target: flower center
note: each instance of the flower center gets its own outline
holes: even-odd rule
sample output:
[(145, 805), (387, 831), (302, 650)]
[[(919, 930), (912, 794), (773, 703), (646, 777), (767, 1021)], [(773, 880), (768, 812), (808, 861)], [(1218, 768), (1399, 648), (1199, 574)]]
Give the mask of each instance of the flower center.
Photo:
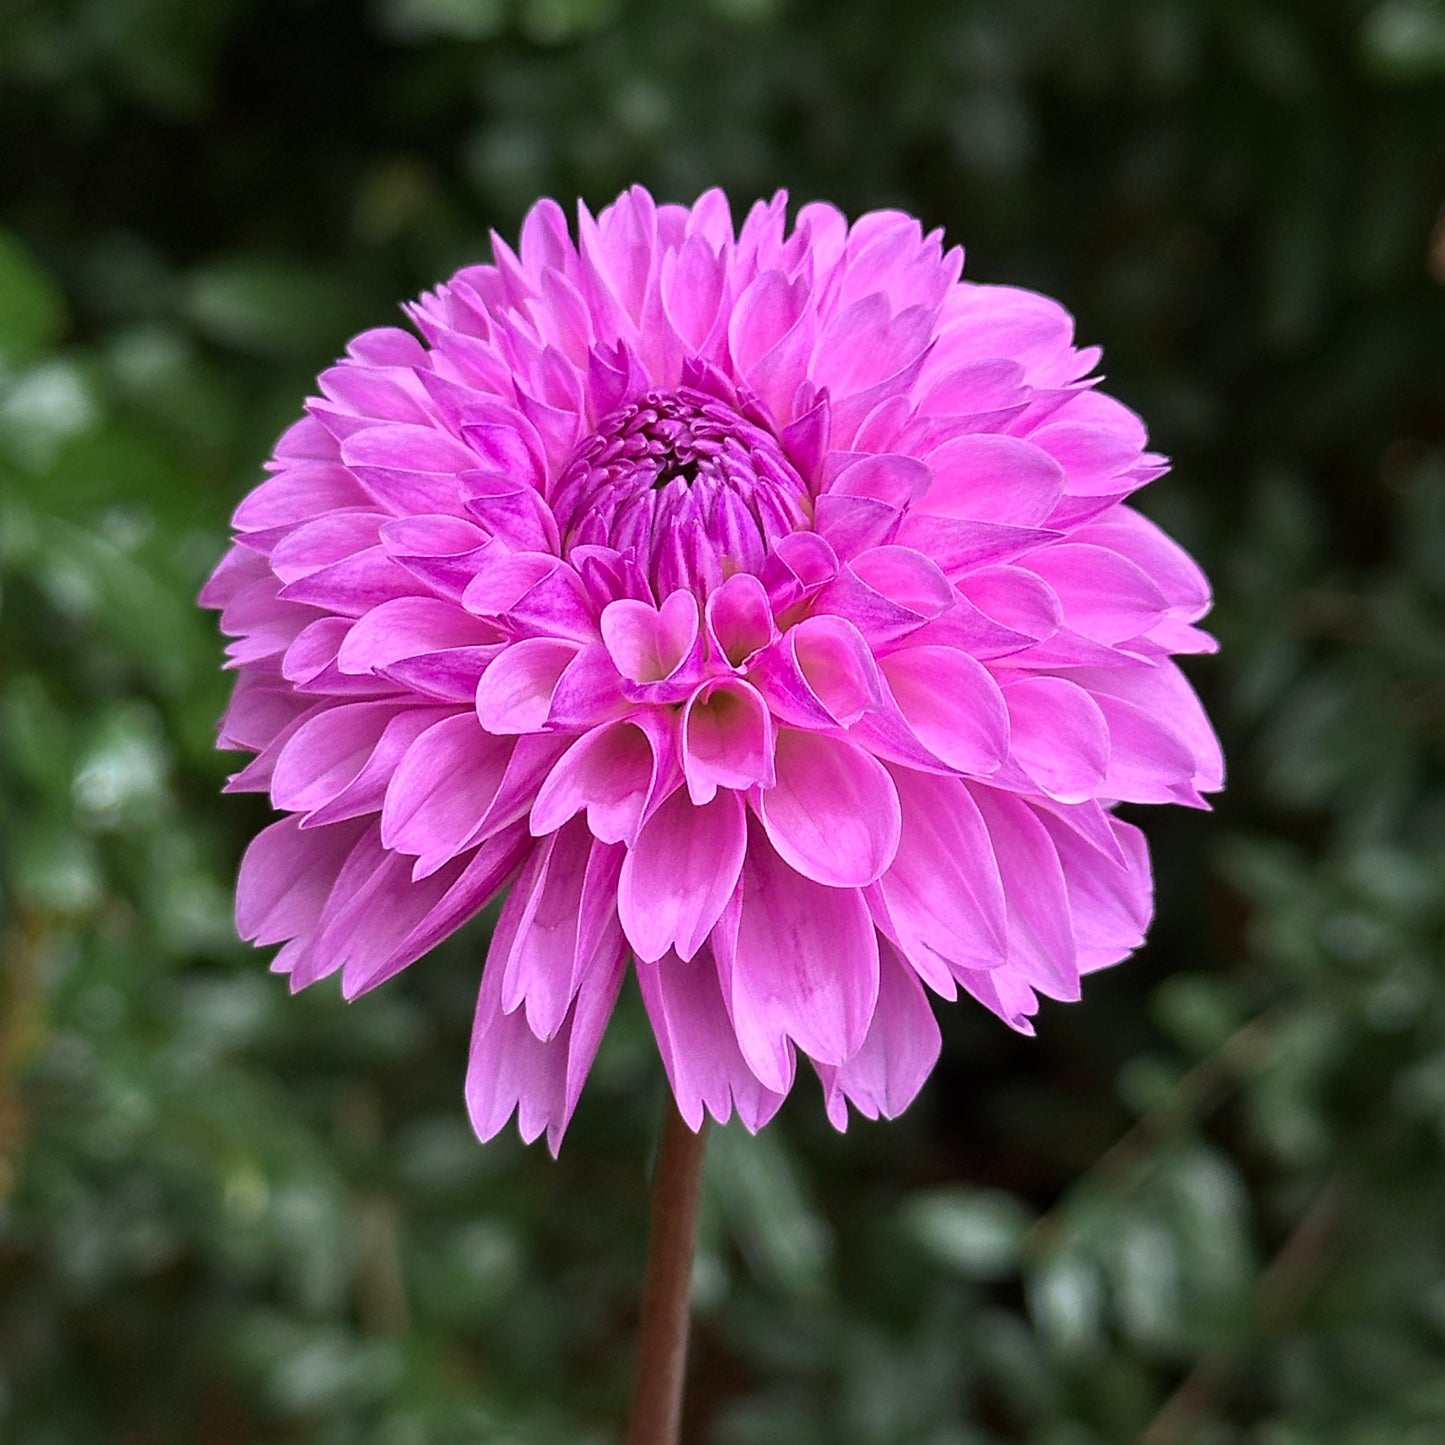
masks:
[(670, 392), (651, 392), (605, 416), (563, 470), (552, 502), (566, 550), (582, 545), (604, 545), (633, 555), (660, 598), (681, 586), (705, 594), (734, 571), (756, 572), (774, 541), (809, 524), (809, 490), (771, 434), (722, 401), (686, 387)]

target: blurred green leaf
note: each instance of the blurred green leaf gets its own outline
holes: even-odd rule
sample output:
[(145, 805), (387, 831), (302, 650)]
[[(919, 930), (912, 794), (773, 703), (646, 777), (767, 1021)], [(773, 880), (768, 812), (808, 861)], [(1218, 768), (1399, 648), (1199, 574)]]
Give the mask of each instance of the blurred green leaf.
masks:
[(15, 368), (37, 356), (58, 340), (66, 325), (65, 305), (60, 290), (44, 271), (33, 261), (18, 238), (8, 231), (0, 230), (0, 370)]

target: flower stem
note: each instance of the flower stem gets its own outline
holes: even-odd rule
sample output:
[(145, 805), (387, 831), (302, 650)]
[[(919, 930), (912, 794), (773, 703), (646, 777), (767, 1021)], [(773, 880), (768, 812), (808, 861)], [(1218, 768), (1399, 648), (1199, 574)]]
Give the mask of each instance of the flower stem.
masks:
[(635, 1384), (627, 1445), (677, 1445), (679, 1434), (689, 1326), (689, 1297), (707, 1122), (695, 1133), (687, 1126), (669, 1096), (653, 1181), (648, 1252), (643, 1291)]

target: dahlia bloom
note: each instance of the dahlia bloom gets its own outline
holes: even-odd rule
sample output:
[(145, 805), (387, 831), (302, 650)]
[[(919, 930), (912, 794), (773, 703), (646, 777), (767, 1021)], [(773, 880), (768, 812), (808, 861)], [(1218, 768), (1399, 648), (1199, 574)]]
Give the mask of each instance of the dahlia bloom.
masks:
[(630, 962), (682, 1117), (763, 1125), (792, 1087), (799, 1053), (817, 1070), (829, 1117), (895, 1115), (913, 1099), (938, 1056), (930, 996), (966, 994), (1026, 1034), (1039, 997), (1077, 999), (1081, 977), (1136, 948), (1151, 916), (1151, 876), (1143, 835), (1111, 812), (1118, 801), (1202, 805), (1223, 774), (1211, 725), (1171, 655), (1207, 651), (1208, 584), (1194, 562), (1125, 498), (1167, 469), (1135, 415), (1099, 390), (1066, 310), (1031, 291), (960, 281), (963, 254), (897, 211), (848, 220), (830, 205), (804, 205), (790, 229), (781, 193), (735, 226), (722, 193), (661, 207), (637, 187), (595, 216), (579, 207), (576, 240), (553, 201), (530, 210), (516, 252), (494, 237), (494, 263), (470, 266), (407, 309), (423, 339), (390, 327), (358, 336), (277, 445), (268, 475), (235, 512), (236, 539), (202, 596), (221, 611), (237, 682), (219, 745), (256, 754), (230, 787), (267, 791), (283, 817), (255, 838), (241, 866), (236, 914), (243, 937), (281, 947), (273, 966), (298, 989), (336, 972), (348, 998), (387, 980), (509, 888), (482, 975), (465, 1094), (476, 1133), (488, 1139), (516, 1112), (522, 1136), (559, 1144)]

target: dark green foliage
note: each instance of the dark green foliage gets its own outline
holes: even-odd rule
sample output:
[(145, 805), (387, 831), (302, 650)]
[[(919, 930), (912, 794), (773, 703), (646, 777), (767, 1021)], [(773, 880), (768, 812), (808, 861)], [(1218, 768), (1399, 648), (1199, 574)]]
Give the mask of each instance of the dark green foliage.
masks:
[(191, 602), (271, 441), (344, 338), (507, 234), (539, 193), (603, 202), (633, 179), (674, 200), (719, 182), (743, 200), (783, 185), (850, 209), (901, 203), (969, 245), (969, 273), (1062, 296), (1177, 470), (1145, 500), (1217, 579), (1222, 657), (1192, 667), (1225, 736), (1232, 782), (1215, 815), (1152, 816), (1161, 912), (1149, 948), (1023, 1042), (975, 1009), (944, 1010), (945, 1063), (904, 1120), (835, 1137), (806, 1089), (764, 1135), (713, 1138), (688, 1438), (713, 1445), (1190, 1445), (1426, 1445), (1445, 1436), (1445, 346), (1445, 11), (1436, 0), (1023, 0), (1018, 5), (789, 0), (16, 0), (0, 9), (0, 1349), (0, 1438), (26, 1444), (608, 1442), (623, 1411), (660, 1072), (636, 998), (627, 995), (558, 1163), (511, 1140), (475, 1145), (459, 1097), (484, 923), (364, 1002), (345, 1007), (324, 987), (295, 1000), (232, 935), (229, 892), (241, 846), (266, 816), (255, 799), (217, 796), (229, 764), (209, 749), (225, 690), (212, 623)]

